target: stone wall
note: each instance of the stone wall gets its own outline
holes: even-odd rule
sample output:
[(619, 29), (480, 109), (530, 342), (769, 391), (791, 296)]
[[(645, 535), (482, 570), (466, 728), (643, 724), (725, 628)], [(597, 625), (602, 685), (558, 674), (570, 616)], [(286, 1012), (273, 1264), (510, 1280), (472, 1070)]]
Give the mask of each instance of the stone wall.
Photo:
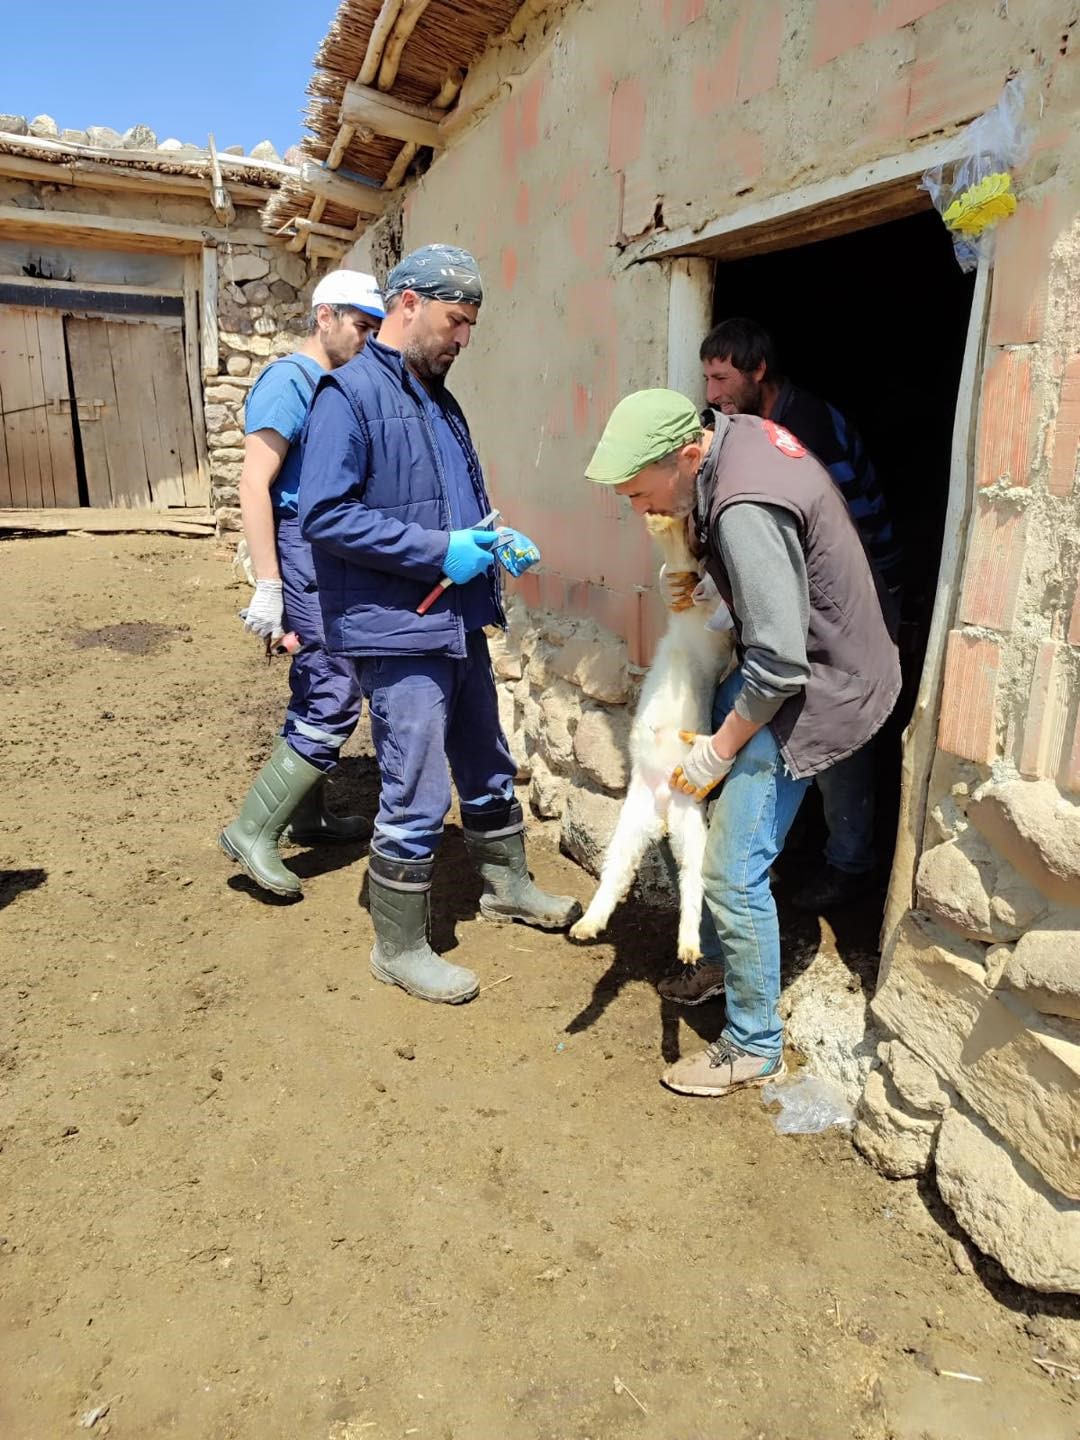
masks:
[[(632, 663), (626, 640), (592, 621), (541, 607), (530, 607), (518, 593), (507, 599), (508, 630), (490, 641), (501, 718), (534, 821), (551, 828), (561, 848), (594, 876), (598, 876), (630, 778), (629, 732), (645, 668)], [(634, 897), (649, 904), (673, 905), (678, 899), (665, 854), (655, 845), (646, 852), (633, 888)]]
[(1005, 766), (981, 780), (940, 756), (938, 769), (953, 772), (953, 783), (931, 812), (917, 878), (917, 903), (888, 947), (872, 1012), (890, 1039), (880, 1047), (881, 1069), (871, 1077), (862, 1098), (855, 1143), (889, 1175), (910, 1176), (932, 1169), (941, 1191), (967, 1232), (1019, 1282), (1044, 1291), (1080, 1291), (1080, 805), (1047, 780), (1033, 781), (1009, 774)]
[[(999, 236), (993, 271), (962, 579), (946, 642), (934, 758), (915, 882), (914, 906), (887, 941), (873, 1013), (886, 1035), (881, 1072), (864, 1093), (857, 1143), (890, 1174), (932, 1173), (961, 1224), (1016, 1280), (1042, 1290), (1080, 1291), (1080, 506), (1076, 489), (1080, 407), (1080, 231), (1074, 202), (1080, 180), (1080, 147), (1069, 132), (1044, 133), (1021, 176), (1022, 204)], [(1074, 113), (1080, 93), (1066, 35), (1043, 67), (1043, 104), (1061, 116)], [(934, 1106), (910, 1079), (916, 1071), (937, 1088)]]
[(294, 351), (305, 337), (314, 277), (304, 259), (269, 238), (266, 247), (219, 247), (215, 255), (218, 271), (218, 375), (204, 374), (204, 406), (210, 469), (210, 505), (220, 535), (242, 530), (237, 487), (243, 463), (243, 408), (250, 388), (268, 362)]

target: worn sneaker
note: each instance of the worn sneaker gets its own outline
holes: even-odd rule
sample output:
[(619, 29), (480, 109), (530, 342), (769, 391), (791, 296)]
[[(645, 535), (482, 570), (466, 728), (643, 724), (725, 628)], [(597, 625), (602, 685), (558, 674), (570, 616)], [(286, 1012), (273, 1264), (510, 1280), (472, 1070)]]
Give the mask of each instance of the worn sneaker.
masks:
[(769, 1057), (750, 1054), (723, 1037), (699, 1053), (682, 1058), (666, 1070), (661, 1078), (662, 1084), (679, 1093), (695, 1096), (716, 1097), (725, 1095), (740, 1088), (759, 1086), (785, 1075), (786, 1069), (782, 1053)]
[(791, 903), (794, 908), (819, 914), (862, 900), (875, 888), (876, 873), (872, 871), (854, 873), (843, 871), (829, 864), (823, 864), (809, 881), (792, 894)]
[(658, 992), (663, 999), (687, 1006), (695, 1006), (723, 994), (725, 986), (723, 965), (701, 963), (683, 965), (658, 983)]

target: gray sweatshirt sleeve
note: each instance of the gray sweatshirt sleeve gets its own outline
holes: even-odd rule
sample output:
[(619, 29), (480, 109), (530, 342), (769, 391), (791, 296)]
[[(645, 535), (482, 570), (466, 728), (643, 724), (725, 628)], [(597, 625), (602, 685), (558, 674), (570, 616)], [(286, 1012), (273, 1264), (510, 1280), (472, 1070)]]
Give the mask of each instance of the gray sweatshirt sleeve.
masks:
[(722, 511), (711, 532), (732, 586), (733, 609), (741, 621), (744, 687), (734, 708), (739, 715), (753, 723), (766, 724), (786, 700), (805, 686), (810, 674), (806, 648), (809, 614), (809, 595), (804, 556), (795, 517), (783, 508), (756, 503), (737, 503)]

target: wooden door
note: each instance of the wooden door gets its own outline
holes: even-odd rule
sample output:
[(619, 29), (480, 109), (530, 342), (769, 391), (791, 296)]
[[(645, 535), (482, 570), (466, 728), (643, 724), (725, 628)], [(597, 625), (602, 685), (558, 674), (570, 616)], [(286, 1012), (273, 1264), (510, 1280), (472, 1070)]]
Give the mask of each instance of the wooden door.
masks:
[(65, 326), (90, 505), (98, 506), (139, 507), (194, 506), (205, 501), (200, 485), (181, 323), (173, 318), (127, 320), (68, 315)]
[(63, 319), (59, 311), (36, 307), (0, 306), (0, 507), (23, 508), (77, 507), (80, 502), (65, 353)]

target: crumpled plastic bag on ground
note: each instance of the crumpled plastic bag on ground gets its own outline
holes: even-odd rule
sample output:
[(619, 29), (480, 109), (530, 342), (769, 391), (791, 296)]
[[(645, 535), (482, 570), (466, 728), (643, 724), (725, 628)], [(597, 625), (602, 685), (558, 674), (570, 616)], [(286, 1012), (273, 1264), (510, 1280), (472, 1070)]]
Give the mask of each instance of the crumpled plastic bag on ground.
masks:
[(1022, 163), (1031, 146), (1031, 130), (1023, 118), (1030, 83), (1020, 75), (1007, 83), (997, 103), (961, 131), (959, 150), (954, 159), (925, 171), (920, 186), (927, 191), (952, 235), (955, 254), (960, 268), (966, 272), (975, 269), (981, 254), (991, 242), (996, 225), (1017, 209), (1012, 172)]
[(763, 1104), (779, 1103), (781, 1109), (771, 1117), (778, 1134), (816, 1134), (834, 1126), (850, 1127), (854, 1122), (854, 1112), (840, 1087), (833, 1082), (818, 1076), (803, 1072), (797, 1075), (770, 1082), (761, 1088)]

